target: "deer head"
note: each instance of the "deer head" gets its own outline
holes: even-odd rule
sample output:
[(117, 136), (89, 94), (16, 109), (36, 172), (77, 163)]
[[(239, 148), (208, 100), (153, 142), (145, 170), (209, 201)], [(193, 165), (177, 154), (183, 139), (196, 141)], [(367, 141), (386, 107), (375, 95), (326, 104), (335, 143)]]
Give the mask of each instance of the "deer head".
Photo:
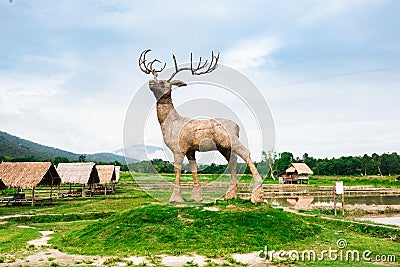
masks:
[(139, 59), (139, 66), (142, 71), (147, 74), (152, 74), (155, 79), (149, 80), (149, 88), (154, 94), (157, 100), (166, 95), (170, 95), (173, 86), (178, 86), (178, 87), (188, 85), (184, 82), (179, 80), (172, 80), (176, 74), (182, 71), (186, 70), (191, 71), (191, 75), (200, 75), (212, 72), (217, 68), (217, 63), (219, 59), (219, 53), (215, 56), (212, 51), (211, 57), (211, 61), (205, 60), (207, 61), (203, 62), (201, 56), (196, 66), (193, 65), (192, 54), (191, 55), (190, 67), (185, 67), (179, 68), (177, 62), (175, 55), (173, 55), (174, 64), (175, 70), (172, 74), (169, 79), (165, 80), (158, 80), (157, 78), (159, 73), (165, 69), (166, 63), (158, 70), (153, 67), (154, 63), (162, 63), (157, 59), (147, 62), (146, 59), (146, 54), (152, 50), (149, 49), (142, 52)]

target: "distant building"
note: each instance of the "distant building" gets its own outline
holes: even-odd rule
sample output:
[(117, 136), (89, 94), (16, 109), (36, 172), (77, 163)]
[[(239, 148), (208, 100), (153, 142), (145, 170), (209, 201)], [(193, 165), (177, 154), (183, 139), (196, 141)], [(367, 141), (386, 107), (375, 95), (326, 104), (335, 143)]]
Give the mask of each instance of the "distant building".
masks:
[(284, 172), (279, 175), (279, 182), (284, 184), (301, 183), (299, 184), (307, 183), (309, 182), (309, 178), (308, 176), (314, 172), (304, 163), (292, 163), (288, 169)]

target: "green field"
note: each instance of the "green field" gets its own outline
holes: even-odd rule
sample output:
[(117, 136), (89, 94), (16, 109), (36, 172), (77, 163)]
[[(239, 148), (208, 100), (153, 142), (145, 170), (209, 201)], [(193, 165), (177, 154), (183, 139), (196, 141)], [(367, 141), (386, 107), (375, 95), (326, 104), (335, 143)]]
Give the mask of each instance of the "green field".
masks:
[(332, 185), (332, 182), (337, 181), (343, 181), (345, 186), (365, 186), (369, 185), (379, 187), (400, 187), (400, 182), (395, 179), (400, 175), (384, 176), (385, 177), (377, 176), (322, 176), (318, 176), (312, 175), (310, 178), (310, 185)]
[[(350, 186), (354, 186), (369, 185), (379, 187), (400, 187), (400, 181), (395, 180), (399, 175), (386, 176), (380, 177), (382, 176), (327, 176), (311, 175), (309, 179), (309, 185), (326, 185), (330, 186), (335, 181), (343, 181), (345, 185)], [(150, 182), (161, 181), (174, 182), (175, 174), (162, 174), (162, 177), (156, 174), (136, 174), (135, 177), (137, 179), (142, 183), (146, 183), (146, 180)], [(230, 182), (230, 174), (200, 174), (199, 176), (200, 182), (215, 182), (213, 181)], [(252, 180), (252, 176), (248, 174), (244, 174), (242, 175), (238, 175), (239, 182), (244, 183), (250, 183)], [(181, 174), (181, 182), (193, 182), (191, 174)], [(268, 178), (264, 178), (264, 184), (278, 184), (278, 180), (276, 176), (276, 179)]]
[[(49, 243), (63, 252), (90, 255), (111, 256), (116, 259), (133, 255), (143, 255), (158, 266), (157, 255), (190, 255), (194, 253), (214, 259), (222, 259), (226, 261), (225, 266), (243, 266), (232, 259), (232, 253), (246, 253), (263, 250), (266, 245), (269, 250), (315, 250), (317, 254), (330, 248), (337, 249), (336, 241), (343, 237), (348, 243), (346, 250), (371, 251), (375, 254), (395, 255), (398, 264), (400, 260), (400, 229), (367, 225), (355, 223), (350, 220), (334, 221), (317, 216), (303, 216), (274, 208), (267, 204), (253, 205), (247, 200), (220, 201), (202, 206), (190, 202), (184, 205), (168, 205), (158, 202), (139, 189), (129, 173), (123, 173), (115, 194), (107, 196), (100, 195), (89, 198), (73, 198), (55, 199), (53, 205), (39, 206), (20, 206), (0, 207), (0, 216), (11, 215), (36, 215), (29, 217), (4, 218), (0, 220), (0, 264), (11, 252), (16, 258), (38, 251), (26, 245), (26, 241), (40, 237), (39, 230), (50, 230), (55, 231)], [(324, 260), (316, 262), (283, 260), (274, 262), (278, 265), (288, 264), (298, 266), (371, 266), (370, 262), (352, 262)], [(358, 183), (357, 178), (347, 177), (316, 177), (311, 179), (311, 184), (331, 184), (334, 179), (342, 180), (349, 183)], [(200, 180), (215, 179), (210, 175), (203, 175)], [(245, 176), (241, 181), (250, 181), (251, 177)], [(140, 179), (150, 178), (150, 176), (141, 174)], [(184, 180), (190, 181), (190, 175), (184, 175)], [(36, 228), (18, 228), (22, 225)], [(166, 180), (173, 180), (173, 176), (167, 176)], [(366, 177), (361, 186), (368, 182)], [(208, 266), (218, 266), (211, 262)], [(371, 180), (377, 185), (379, 181)]]

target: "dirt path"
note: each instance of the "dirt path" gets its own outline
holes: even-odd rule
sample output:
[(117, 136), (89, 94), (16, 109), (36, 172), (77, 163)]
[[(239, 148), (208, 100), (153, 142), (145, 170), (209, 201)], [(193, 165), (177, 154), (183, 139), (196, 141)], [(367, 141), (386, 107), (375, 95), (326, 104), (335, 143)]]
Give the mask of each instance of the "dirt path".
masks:
[(26, 217), (30, 217), (35, 216), (37, 215), (33, 215), (19, 214), (16, 214), (12, 215), (8, 215), (0, 216), (0, 220), (4, 220), (12, 218)]
[(50, 246), (48, 243), (48, 241), (52, 238), (49, 236), (55, 232), (51, 231), (40, 231), (38, 232), (42, 234), (42, 237), (37, 239), (31, 240), (26, 243), (29, 245), (31, 245), (37, 248), (46, 247)]

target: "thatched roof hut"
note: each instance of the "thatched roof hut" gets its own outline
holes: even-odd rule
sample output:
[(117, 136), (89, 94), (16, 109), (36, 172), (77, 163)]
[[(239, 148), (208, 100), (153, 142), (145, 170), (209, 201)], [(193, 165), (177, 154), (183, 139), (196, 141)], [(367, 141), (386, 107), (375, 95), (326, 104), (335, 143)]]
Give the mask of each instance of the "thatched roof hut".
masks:
[(119, 183), (120, 178), (120, 174), (121, 166), (115, 166), (115, 172), (116, 178), (114, 183)]
[(100, 180), (99, 184), (108, 184), (113, 183), (116, 179), (115, 166), (113, 165), (96, 165), (96, 167)]
[(89, 162), (87, 163), (59, 163), (57, 170), (61, 177), (63, 183), (76, 184), (82, 184), (80, 185), (99, 183), (100, 179), (94, 162)]
[(302, 175), (308, 175), (313, 174), (313, 171), (304, 163), (292, 163), (290, 167), (285, 171), (288, 173), (293, 173), (297, 172), (297, 174)]
[(24, 188), (29, 187), (31, 188), (40, 185), (57, 185), (61, 183), (60, 177), (57, 171), (51, 162), (2, 162), (0, 165), (0, 180), (8, 187), (13, 187)]
[(288, 169), (284, 172), (279, 175), (280, 181), (280, 183), (299, 183), (297, 182), (304, 183), (308, 183), (309, 178), (308, 175), (313, 174), (313, 171), (304, 163), (292, 163)]

